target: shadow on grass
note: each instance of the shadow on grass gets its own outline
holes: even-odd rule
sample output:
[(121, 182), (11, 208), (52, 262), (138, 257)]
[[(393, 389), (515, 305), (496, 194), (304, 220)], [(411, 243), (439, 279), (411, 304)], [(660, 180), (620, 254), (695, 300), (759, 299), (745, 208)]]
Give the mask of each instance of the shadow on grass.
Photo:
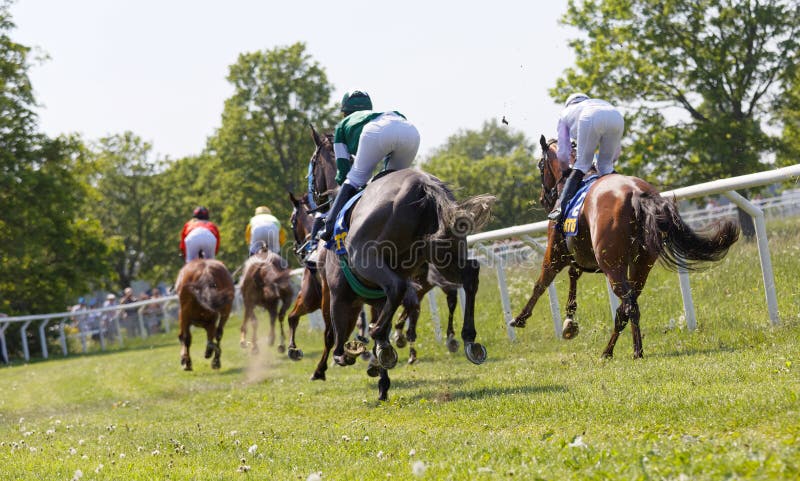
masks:
[(490, 387), (467, 390), (452, 390), (445, 388), (437, 390), (428, 390), (409, 397), (410, 400), (415, 401), (423, 399), (429, 400), (433, 399), (442, 402), (446, 402), (458, 400), (474, 400), (504, 396), (517, 395), (524, 395), (548, 393), (565, 393), (569, 391), (564, 385), (530, 385), (528, 386), (504, 387)]

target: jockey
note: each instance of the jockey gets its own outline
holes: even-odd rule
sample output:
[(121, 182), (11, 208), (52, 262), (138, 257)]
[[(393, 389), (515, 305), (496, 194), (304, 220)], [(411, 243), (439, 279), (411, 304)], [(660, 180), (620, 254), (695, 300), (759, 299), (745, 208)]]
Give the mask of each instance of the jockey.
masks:
[(600, 175), (613, 173), (613, 166), (621, 151), (621, 141), (624, 129), (624, 118), (616, 108), (604, 100), (590, 98), (584, 93), (573, 93), (567, 99), (559, 119), (557, 128), (558, 136), (558, 148), (557, 155), (563, 172), (568, 171), (571, 152), (571, 140), (575, 138), (577, 146), (576, 158), (571, 174), (567, 180), (560, 196), (548, 218), (559, 222), (567, 204), (576, 192), (585, 173), (591, 168), (595, 150), (599, 151), (597, 159), (597, 170)]
[(276, 254), (280, 254), (280, 247), (285, 241), (285, 231), (276, 217), (271, 214), (271, 210), (265, 206), (260, 206), (255, 209), (255, 214), (250, 220), (245, 231), (245, 239), (249, 247), (249, 255), (251, 256), (258, 252), (259, 248), (261, 242), (265, 243), (268, 249)]
[(201, 250), (204, 258), (213, 259), (219, 250), (220, 236), (217, 226), (209, 220), (209, 212), (207, 208), (201, 206), (194, 209), (192, 218), (184, 226), (181, 233), (180, 249), (187, 263), (200, 257)]
[[(337, 216), (346, 202), (362, 188), (370, 178), (375, 167), (381, 160), (386, 160), (386, 168), (390, 170), (399, 170), (410, 167), (418, 151), (420, 140), (419, 132), (403, 115), (396, 111), (382, 112), (373, 111), (371, 99), (367, 93), (357, 90), (344, 94), (341, 105), (341, 111), (345, 118), (337, 124), (334, 134), (334, 151), (336, 156), (337, 170), (336, 180), (341, 186), (326, 218), (324, 230), (319, 237), (327, 242), (331, 239)], [(350, 164), (350, 155), (355, 155), (352, 168)]]

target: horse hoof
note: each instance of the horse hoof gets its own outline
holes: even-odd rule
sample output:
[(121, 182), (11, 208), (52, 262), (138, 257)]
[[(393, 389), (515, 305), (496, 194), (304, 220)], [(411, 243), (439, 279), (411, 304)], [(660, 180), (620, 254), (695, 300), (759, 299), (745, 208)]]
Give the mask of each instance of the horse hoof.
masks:
[(208, 346), (205, 351), (204, 355), (205, 359), (210, 359), (212, 356), (214, 352), (214, 350), (212, 346)]
[(279, 353), (284, 353), (286, 350), (285, 346), (282, 344), (280, 345), (279, 345), (277, 349)]
[(245, 349), (249, 346), (248, 345), (247, 341), (242, 340), (241, 342), (240, 340), (240, 347), (241, 349)]
[(269, 346), (273, 346), (275, 341), (275, 337), (273, 336), (268, 336), (268, 337), (267, 341)]
[(304, 354), (303, 354), (302, 350), (298, 349), (290, 348), (288, 351), (288, 356), (291, 360), (296, 361), (298, 361), (302, 359)]
[(526, 319), (522, 318), (519, 318), (512, 320), (508, 325), (514, 328), (525, 328), (526, 326)]
[(365, 350), (365, 352), (361, 353), (360, 358), (364, 361), (369, 361), (371, 358), (371, 354), (370, 352)]
[(354, 358), (359, 356), (366, 351), (366, 345), (362, 342), (358, 340), (353, 340), (346, 342), (344, 346), (345, 354)]
[(326, 380), (326, 376), (324, 372), (315, 371), (312, 375), (310, 379), (312, 381), (321, 380), (325, 381)]
[(450, 353), (454, 353), (458, 351), (459, 347), (459, 343), (457, 339), (456, 339), (452, 336), (448, 336), (446, 344), (447, 348)]
[(380, 366), (374, 364), (370, 364), (368, 367), (366, 372), (369, 377), (376, 377), (380, 376)]
[(354, 364), (355, 362), (355, 357), (350, 356), (346, 354), (340, 356), (334, 355), (333, 358), (335, 363), (340, 366), (349, 366)]
[(183, 366), (183, 370), (186, 371), (192, 371), (192, 365), (191, 360), (187, 359), (183, 358), (185, 359), (181, 359), (181, 365)]
[(384, 347), (378, 346), (376, 349), (376, 356), (379, 363), (381, 367), (387, 370), (394, 368), (396, 365), (398, 360), (398, 356), (397, 351), (390, 345)]
[(415, 355), (410, 355), (407, 362), (409, 365), (413, 365), (417, 360), (417, 356)]
[(395, 345), (399, 348), (404, 348), (407, 344), (407, 339), (403, 332), (398, 330), (395, 330), (392, 336), (393, 341), (394, 339)]
[(483, 364), (487, 358), (487, 352), (486, 348), (479, 343), (474, 343), (466, 342), (464, 347), (465, 351), (465, 354), (469, 361), (477, 365)]
[(570, 318), (566, 318), (563, 324), (562, 331), (562, 338), (566, 340), (570, 340), (577, 336), (579, 332), (579, 328), (578, 324), (574, 319)]
[(213, 361), (212, 359), (211, 368), (215, 370), (216, 370), (220, 369), (221, 365), (221, 364), (220, 360), (216, 359), (214, 359)]

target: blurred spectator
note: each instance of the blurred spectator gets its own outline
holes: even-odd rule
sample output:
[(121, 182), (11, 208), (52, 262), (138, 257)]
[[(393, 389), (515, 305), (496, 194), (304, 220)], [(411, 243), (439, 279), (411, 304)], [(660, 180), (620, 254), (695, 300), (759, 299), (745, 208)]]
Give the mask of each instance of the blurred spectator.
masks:
[[(160, 303), (153, 303), (144, 307), (145, 323), (149, 333), (152, 334), (164, 331), (161, 326), (163, 317), (163, 305)], [(161, 294), (158, 288), (152, 288), (150, 299), (161, 299)]]
[[(119, 311), (108, 311), (103, 313), (101, 320), (101, 329), (105, 331), (107, 337), (113, 337), (117, 336), (116, 326), (113, 319), (118, 315)], [(112, 293), (107, 295), (102, 307), (106, 308), (117, 305), (115, 294)]]
[(73, 314), (70, 317), (70, 332), (75, 333), (80, 332), (82, 326), (85, 322), (86, 318), (85, 312), (87, 309), (86, 300), (82, 297), (80, 297), (77, 303), (68, 310)]
[[(121, 312), (121, 323), (125, 328), (129, 336), (131, 337), (137, 334), (139, 326), (137, 308), (130, 308)], [(138, 299), (134, 296), (133, 289), (129, 287), (126, 287), (123, 292), (123, 296), (118, 304), (123, 305), (137, 302)]]

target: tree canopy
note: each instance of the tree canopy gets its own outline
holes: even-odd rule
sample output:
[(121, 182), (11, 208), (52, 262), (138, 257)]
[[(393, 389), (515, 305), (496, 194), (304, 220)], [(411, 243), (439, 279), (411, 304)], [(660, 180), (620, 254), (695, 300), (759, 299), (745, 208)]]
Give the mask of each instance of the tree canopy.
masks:
[(765, 154), (773, 151), (778, 141), (763, 129), (777, 95), (784, 91), (797, 68), (800, 25), (800, 6), (797, 1), (713, 0), (570, 0), (563, 22), (579, 29), (585, 35), (569, 43), (577, 56), (575, 67), (567, 69), (550, 93), (561, 102), (572, 90), (582, 90), (618, 104), (626, 110), (626, 135), (629, 144), (623, 151), (620, 169), (653, 178), (669, 186), (744, 174), (765, 169)]

